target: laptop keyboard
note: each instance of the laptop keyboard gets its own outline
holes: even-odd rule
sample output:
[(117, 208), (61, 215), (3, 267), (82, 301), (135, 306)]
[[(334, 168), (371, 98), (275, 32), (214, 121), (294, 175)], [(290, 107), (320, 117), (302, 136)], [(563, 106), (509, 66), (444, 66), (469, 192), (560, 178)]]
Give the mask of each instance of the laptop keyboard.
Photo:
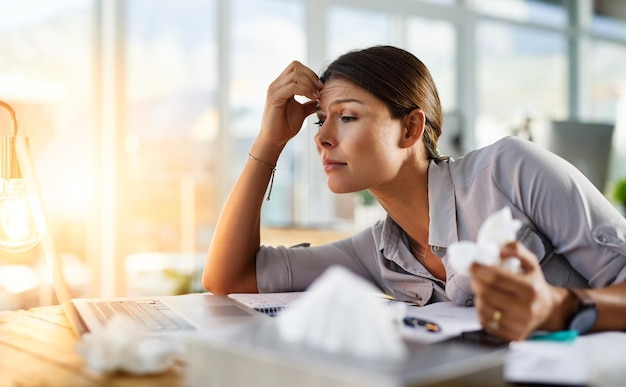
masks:
[(159, 300), (112, 300), (108, 301), (93, 301), (86, 303), (98, 318), (103, 325), (116, 316), (124, 316), (129, 317), (146, 329), (151, 332), (161, 332), (186, 331), (195, 330), (195, 328), (169, 307)]

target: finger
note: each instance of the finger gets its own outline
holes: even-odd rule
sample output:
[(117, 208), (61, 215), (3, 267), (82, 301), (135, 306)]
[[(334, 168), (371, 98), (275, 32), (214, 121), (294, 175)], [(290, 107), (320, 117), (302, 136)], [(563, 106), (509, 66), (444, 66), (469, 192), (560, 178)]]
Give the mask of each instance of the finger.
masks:
[[(500, 268), (493, 266), (482, 266), (474, 269), (472, 277), (471, 286), (475, 294), (477, 299), (485, 300), (494, 307), (501, 308), (514, 308), (520, 312), (528, 310), (527, 303), (532, 301), (536, 296), (536, 290), (534, 285), (536, 275), (529, 273), (521, 275), (512, 274)], [(525, 318), (521, 314), (520, 318)]]
[(500, 292), (492, 292), (477, 298), (477, 303), (481, 305), (483, 312), (486, 313), (488, 318), (493, 311), (494, 310), (499, 310), (506, 314), (507, 318), (516, 324), (512, 325), (523, 325), (528, 319), (529, 314), (527, 306), (517, 296)]
[(305, 116), (308, 116), (316, 112), (317, 102), (317, 101), (312, 100), (314, 101), (309, 101), (303, 104), (302, 105), (302, 106), (304, 113)]
[(312, 73), (309, 71), (298, 71), (293, 74), (294, 91), (296, 95), (302, 95), (307, 97), (312, 100), (319, 99), (322, 85), (318, 78), (316, 74)]
[(516, 294), (507, 290), (486, 284), (477, 280), (472, 282), (472, 288), (477, 299), (482, 301), (491, 307), (498, 308), (504, 308), (516, 302)]
[(276, 92), (283, 96), (298, 95), (302, 95), (312, 99), (319, 98), (319, 92), (323, 86), (317, 75), (309, 68), (294, 60), (291, 65), (287, 67), (279, 77), (274, 81), (270, 87), (270, 91)]
[(503, 319), (504, 313), (502, 310), (495, 307), (484, 302), (478, 302), (475, 306), (477, 314), (478, 320), (482, 327), (487, 331), (493, 334), (497, 334), (505, 328)]
[(303, 83), (295, 83), (295, 81), (286, 82), (283, 80), (279, 83), (273, 84), (268, 91), (268, 100), (274, 105), (278, 107), (283, 106), (288, 103), (297, 95), (303, 96), (313, 101), (319, 99), (319, 90), (311, 87), (303, 81), (299, 81)]
[(497, 266), (488, 266), (477, 263), (473, 263), (469, 270), (472, 275), (472, 281), (477, 281), (482, 284), (481, 288), (486, 286), (490, 291), (496, 291), (511, 292), (510, 284), (515, 281), (515, 276), (507, 271)]
[(281, 73), (276, 79), (281, 79), (287, 77), (293, 73), (300, 73), (318, 81), (320, 87), (323, 85), (319, 79), (314, 71), (300, 62), (296, 60), (288, 65)]
[(473, 279), (471, 285), (475, 295), (475, 305), (477, 312), (481, 317), (481, 323), (487, 322), (491, 317), (494, 310), (506, 311), (508, 316), (516, 320), (525, 316), (519, 315), (526, 309), (520, 304), (520, 300), (516, 293), (498, 286), (494, 286), (476, 279)]
[(503, 260), (510, 257), (517, 257), (520, 261), (522, 272), (526, 272), (533, 271), (539, 268), (538, 258), (520, 242), (513, 242), (504, 246), (501, 250), (500, 255)]
[(516, 309), (494, 307), (488, 304), (482, 304), (476, 307), (478, 319), (483, 329), (492, 334), (509, 341), (520, 340), (527, 336), (524, 323), (520, 320), (519, 316), (514, 313)]
[(303, 65), (298, 62), (299, 66), (296, 66), (294, 70), (294, 79), (298, 81), (298, 84), (302, 80), (306, 81), (312, 87), (319, 90), (323, 87), (323, 84), (316, 73), (308, 67)]

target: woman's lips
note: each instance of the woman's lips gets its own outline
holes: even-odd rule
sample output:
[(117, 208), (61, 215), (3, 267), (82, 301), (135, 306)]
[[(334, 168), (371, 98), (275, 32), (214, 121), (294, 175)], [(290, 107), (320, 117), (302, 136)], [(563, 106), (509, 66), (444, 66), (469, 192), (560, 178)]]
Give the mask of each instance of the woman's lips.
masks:
[(338, 161), (336, 160), (326, 159), (324, 160), (323, 161), (323, 168), (325, 172), (329, 172), (334, 171), (343, 167), (347, 165), (347, 163)]

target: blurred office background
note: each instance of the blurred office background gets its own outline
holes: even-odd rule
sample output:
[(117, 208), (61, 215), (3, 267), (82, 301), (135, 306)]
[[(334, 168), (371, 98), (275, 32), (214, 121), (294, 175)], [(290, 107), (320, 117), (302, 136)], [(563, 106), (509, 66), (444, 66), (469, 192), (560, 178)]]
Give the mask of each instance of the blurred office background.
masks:
[[(620, 102), (626, 108), (626, 1), (616, 0), (50, 0), (0, 0), (0, 98), (16, 108), (21, 129), (28, 134), (53, 234), (76, 297), (199, 291), (196, 280), (221, 206), (241, 168), (259, 126), (267, 85), (295, 58), (320, 72), (326, 63), (347, 50), (377, 44), (393, 44), (411, 51), (428, 65), (439, 88), (446, 117), (441, 152), (457, 157), (509, 134), (529, 137), (536, 122), (571, 121), (616, 126)], [(280, 158), (271, 201), (263, 204), (264, 243), (322, 242), (347, 235), (381, 214), (375, 206), (364, 206), (363, 194), (335, 195), (328, 191), (312, 139), (315, 131), (312, 117)], [(55, 301), (45, 297), (49, 281), (42, 267), (41, 248), (18, 254), (0, 253), (0, 309), (24, 307)], [(597, 151), (610, 158), (603, 192), (608, 192), (612, 182), (626, 175), (626, 142)], [(0, 110), (0, 130), (7, 136), (9, 117)]]

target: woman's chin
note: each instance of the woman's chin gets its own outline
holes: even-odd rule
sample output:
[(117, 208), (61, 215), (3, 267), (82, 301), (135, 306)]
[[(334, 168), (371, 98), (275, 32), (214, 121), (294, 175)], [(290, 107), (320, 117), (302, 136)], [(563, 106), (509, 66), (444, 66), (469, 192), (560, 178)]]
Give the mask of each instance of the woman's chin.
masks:
[(345, 185), (333, 184), (329, 180), (328, 185), (328, 187), (330, 191), (336, 194), (344, 194), (357, 192), (362, 190), (366, 188), (359, 189), (361, 188), (358, 188), (350, 187)]

